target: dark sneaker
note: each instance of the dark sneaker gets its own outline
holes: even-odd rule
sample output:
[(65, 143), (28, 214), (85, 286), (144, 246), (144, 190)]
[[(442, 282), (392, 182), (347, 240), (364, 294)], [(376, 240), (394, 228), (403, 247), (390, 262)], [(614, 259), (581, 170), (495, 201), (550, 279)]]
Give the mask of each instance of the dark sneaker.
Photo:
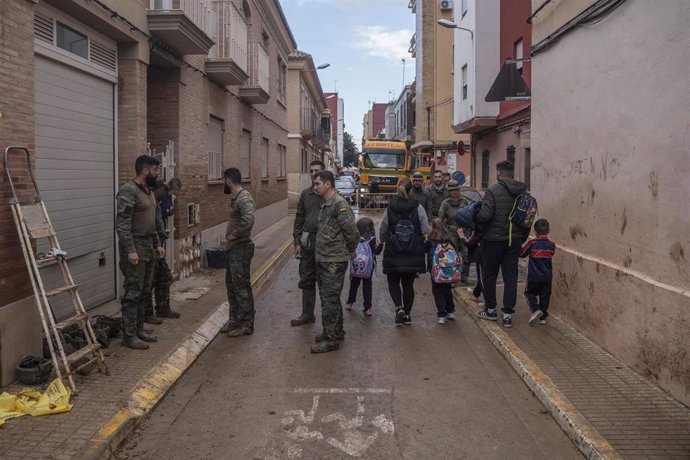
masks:
[(145, 350), (149, 349), (149, 345), (137, 337), (135, 336), (125, 336), (122, 341), (122, 345), (129, 348), (137, 350)]
[(468, 284), (469, 282), (469, 276), (467, 275), (461, 275), (461, 283), (464, 284)]
[(540, 310), (534, 310), (531, 314), (528, 322), (531, 326), (532, 325), (538, 320), (542, 318), (543, 312)]
[[(323, 335), (323, 333), (320, 333), (315, 336), (315, 342), (319, 343), (325, 341)], [(339, 335), (334, 339), (337, 341), (343, 341), (345, 337), (343, 336), (345, 335)]]
[(169, 318), (176, 319), (181, 317), (180, 313), (176, 312), (171, 309), (167, 309), (156, 313), (157, 318)]
[(311, 353), (328, 353), (326, 352), (334, 351), (339, 349), (339, 343), (336, 341), (322, 341), (317, 344), (309, 346)]
[(300, 317), (291, 320), (290, 323), (291, 326), (299, 326), (304, 324), (313, 323), (315, 322), (315, 318), (316, 317), (312, 316), (301, 315)]
[(411, 319), (411, 315), (405, 315), (403, 321), (404, 324), (407, 325), (411, 325), (412, 323)]
[(396, 325), (401, 325), (404, 323), (405, 313), (404, 315), (404, 310), (401, 306), (396, 309), (395, 321)]
[(504, 316), (502, 319), (502, 323), (503, 327), (507, 328), (511, 328), (512, 326), (512, 318), (509, 316)]
[(542, 318), (539, 320), (539, 324), (542, 325), (547, 325), (548, 321), (547, 323), (547, 318)]
[(156, 342), (158, 337), (146, 331), (141, 331), (137, 332), (137, 337), (141, 340), (145, 342)]
[(227, 333), (231, 330), (236, 328), (238, 326), (237, 325), (229, 320), (225, 323), (225, 324), (220, 330), (221, 333)]
[(144, 321), (145, 323), (158, 325), (163, 323), (163, 320), (159, 318), (154, 315), (149, 315), (144, 317)]
[(239, 337), (247, 335), (251, 335), (253, 333), (253, 329), (248, 327), (239, 327), (229, 331), (227, 334), (228, 337)]
[(497, 321), (497, 315), (496, 310), (491, 310), (491, 311), (486, 308), (478, 312), (478, 316), (482, 319), (493, 321)]

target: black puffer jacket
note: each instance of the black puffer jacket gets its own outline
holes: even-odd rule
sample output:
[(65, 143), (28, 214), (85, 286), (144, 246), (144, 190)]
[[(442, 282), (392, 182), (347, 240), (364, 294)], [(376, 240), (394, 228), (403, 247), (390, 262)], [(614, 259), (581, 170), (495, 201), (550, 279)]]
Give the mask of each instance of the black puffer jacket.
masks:
[[(478, 224), (486, 224), (486, 229), (483, 240), (486, 241), (509, 241), (509, 216), (514, 204), (516, 197), (526, 191), (526, 185), (522, 182), (516, 181), (512, 179), (503, 179), (485, 191), (482, 205), (475, 219)], [(512, 241), (524, 241), (529, 232), (519, 228), (514, 225), (512, 231)]]
[[(396, 225), (400, 219), (409, 215), (414, 226), (417, 240), (416, 248), (414, 254), (403, 254), (397, 253), (390, 242), (386, 241), (382, 262), (384, 274), (401, 273), (424, 273), (426, 270), (426, 265), (424, 243), (424, 238), (419, 217), (419, 205), (417, 201), (412, 199), (404, 200), (396, 197), (391, 200), (386, 211), (389, 232), (394, 232)], [(381, 239), (385, 238), (382, 234)]]

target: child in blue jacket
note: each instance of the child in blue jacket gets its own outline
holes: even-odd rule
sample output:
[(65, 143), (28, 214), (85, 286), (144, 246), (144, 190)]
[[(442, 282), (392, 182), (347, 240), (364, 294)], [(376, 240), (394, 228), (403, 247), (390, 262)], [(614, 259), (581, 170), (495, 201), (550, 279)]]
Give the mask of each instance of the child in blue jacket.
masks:
[(540, 324), (545, 325), (547, 321), (552, 281), (552, 260), (556, 247), (554, 242), (549, 239), (549, 222), (545, 219), (540, 219), (535, 222), (534, 227), (536, 238), (530, 240), (522, 247), (520, 257), (529, 257), (527, 282), (524, 294), (527, 299), (531, 312), (529, 322), (530, 326), (538, 319)]

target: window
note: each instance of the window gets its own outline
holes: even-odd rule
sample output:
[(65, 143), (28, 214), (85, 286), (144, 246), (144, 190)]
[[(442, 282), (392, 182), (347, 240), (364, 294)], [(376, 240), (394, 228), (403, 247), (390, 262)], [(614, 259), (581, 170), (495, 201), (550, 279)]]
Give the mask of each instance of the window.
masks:
[(57, 46), (63, 49), (86, 59), (88, 59), (88, 41), (87, 36), (57, 21)]
[(269, 159), (269, 139), (265, 138), (262, 138), (262, 157), (263, 155), (262, 162), (262, 179), (267, 179), (269, 176), (269, 165), (268, 167)]
[[(521, 37), (520, 39), (515, 42), (513, 48), (514, 59), (518, 60), (524, 58), (523, 49), (523, 41)], [(519, 60), (516, 64), (519, 73), (522, 75), (523, 71), (523, 62)]]
[(287, 67), (283, 60), (279, 57), (277, 61), (277, 86), (278, 100), (284, 103), (286, 96), (287, 72)]
[(277, 143), (277, 152), (279, 160), (279, 164), (278, 175), (277, 177), (282, 178), (286, 177), (286, 157), (287, 151), (286, 146)]
[(243, 128), (241, 139), (240, 166), (240, 170), (243, 179), (249, 179), (251, 176), (251, 131), (245, 130)]
[(300, 160), (300, 172), (307, 172), (308, 170), (308, 162), (309, 164), (307, 153), (305, 149), (301, 149)]
[(461, 0), (461, 14), (464, 18), (464, 16), (467, 12), (468, 6), (468, 1), (466, 0)]
[(507, 148), (506, 152), (507, 154), (506, 158), (508, 162), (509, 160), (514, 167), (515, 167), (515, 148), (512, 144)]
[(208, 181), (217, 181), (222, 179), (223, 171), (222, 151), (223, 139), (223, 121), (214, 117), (210, 117), (209, 121), (207, 138), (208, 152)]
[(468, 91), (467, 70), (467, 64), (466, 64), (462, 66), (461, 72), (462, 94), (462, 100), (466, 100), (467, 99)]
[(487, 149), (482, 152), (482, 176), (481, 185), (482, 189), (487, 189), (489, 186), (489, 169), (490, 153)]

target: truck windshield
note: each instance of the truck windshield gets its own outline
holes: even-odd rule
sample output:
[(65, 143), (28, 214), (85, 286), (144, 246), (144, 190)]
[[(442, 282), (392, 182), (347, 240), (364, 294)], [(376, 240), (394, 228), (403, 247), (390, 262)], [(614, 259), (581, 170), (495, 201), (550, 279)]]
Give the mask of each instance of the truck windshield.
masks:
[(364, 167), (369, 168), (401, 169), (405, 167), (405, 150), (368, 149), (363, 152)]

